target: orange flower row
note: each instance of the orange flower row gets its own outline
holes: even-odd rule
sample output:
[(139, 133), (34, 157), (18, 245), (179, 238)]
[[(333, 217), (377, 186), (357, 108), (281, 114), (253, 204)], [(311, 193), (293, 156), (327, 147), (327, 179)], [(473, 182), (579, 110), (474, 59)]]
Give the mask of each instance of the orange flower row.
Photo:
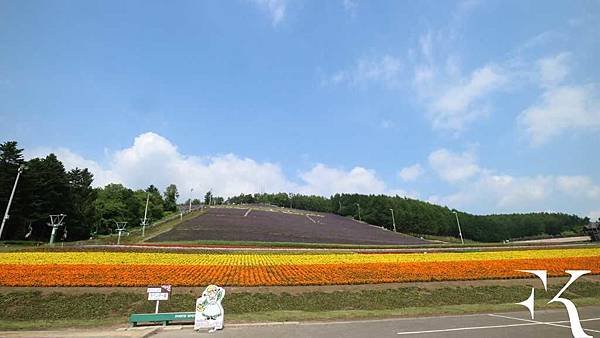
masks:
[(104, 265), (88, 264), (80, 265), (68, 264), (28, 265), (6, 264), (0, 265), (0, 286), (145, 286), (155, 284), (170, 284), (178, 286), (200, 286), (212, 283), (227, 286), (317, 285), (382, 283), (424, 281), (468, 280), (530, 277), (526, 274), (516, 270), (547, 270), (550, 276), (565, 276), (565, 270), (591, 270), (593, 274), (600, 274), (600, 257), (573, 257), (554, 259), (528, 259), (400, 263), (326, 264), (261, 266), (209, 265)]

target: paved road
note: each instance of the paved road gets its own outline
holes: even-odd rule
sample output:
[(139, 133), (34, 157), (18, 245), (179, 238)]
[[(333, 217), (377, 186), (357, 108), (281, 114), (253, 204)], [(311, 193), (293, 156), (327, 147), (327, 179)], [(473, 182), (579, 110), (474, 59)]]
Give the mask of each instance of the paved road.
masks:
[[(248, 326), (230, 326), (221, 331), (211, 334), (204, 331), (199, 333), (195, 332), (188, 326), (181, 328), (174, 327), (164, 330), (160, 330), (153, 337), (164, 338), (187, 337), (260, 337), (268, 338), (291, 337), (313, 337), (317, 338), (342, 337), (355, 338), (374, 337), (417, 337), (421, 338), (460, 337), (487, 337), (494, 338), (498, 337), (525, 338), (534, 337), (555, 338), (572, 337), (566, 310), (558, 309), (557, 310), (537, 311), (535, 321), (531, 320), (528, 312), (519, 312), (495, 314), (484, 314), (457, 316), (394, 319), (363, 321), (307, 323), (295, 323)], [(584, 307), (579, 309), (582, 324), (588, 335), (600, 337), (600, 306)]]

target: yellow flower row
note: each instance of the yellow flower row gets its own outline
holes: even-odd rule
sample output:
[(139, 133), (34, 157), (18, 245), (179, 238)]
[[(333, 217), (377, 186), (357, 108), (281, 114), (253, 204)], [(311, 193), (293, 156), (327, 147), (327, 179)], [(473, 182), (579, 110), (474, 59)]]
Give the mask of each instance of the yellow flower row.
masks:
[(324, 254), (289, 254), (267, 253), (233, 253), (225, 254), (221, 253), (197, 254), (163, 253), (84, 252), (22, 252), (0, 253), (0, 264), (94, 264), (179, 265), (218, 265), (251, 266), (304, 265), (313, 264), (345, 264), (425, 262), (490, 260), (523, 259), (533, 259), (537, 258), (552, 259), (575, 257), (600, 257), (600, 248), (528, 250), (512, 251), (466, 252), (440, 253), (412, 253), (408, 254), (396, 253), (376, 253), (362, 254), (358, 253)]

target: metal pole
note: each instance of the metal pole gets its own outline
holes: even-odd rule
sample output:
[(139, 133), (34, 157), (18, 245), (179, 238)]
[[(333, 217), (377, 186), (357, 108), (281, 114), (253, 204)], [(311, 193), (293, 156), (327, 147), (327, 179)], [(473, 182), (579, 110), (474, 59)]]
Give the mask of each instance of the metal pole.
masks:
[(455, 214), (458, 227), (460, 239), (461, 239), (461, 242), (464, 246), (464, 241), (463, 236), (461, 230), (460, 224), (457, 212), (456, 211), (452, 212)]
[(193, 189), (192, 187), (190, 191), (189, 206), (189, 211), (187, 212), (191, 212), (192, 204), (192, 195)]
[(142, 227), (142, 237), (145, 237), (145, 228), (147, 220), (147, 214), (149, 201), (150, 193), (147, 194), (147, 199), (145, 209), (144, 217)]
[(52, 228), (52, 230), (49, 244), (52, 245), (53, 245), (55, 238), (56, 231), (58, 227), (57, 225), (53, 225)]
[(9, 210), (15, 193), (19, 178), (25, 167), (24, 165), (20, 165), (18, 169), (17, 174), (15, 181), (5, 212), (0, 228), (0, 239), (6, 222), (9, 218)]
[(52, 230), (49, 244), (52, 245), (54, 244), (56, 232), (58, 228), (59, 227), (63, 225), (63, 221), (66, 216), (67, 215), (61, 214), (57, 215), (49, 215), (50, 219), (50, 223), (47, 224), (52, 227)]
[(128, 222), (119, 222), (115, 221), (116, 225), (116, 231), (118, 232), (118, 236), (117, 245), (120, 245), (120, 241), (122, 234), (126, 227)]
[(393, 231), (396, 232), (396, 227), (394, 215), (394, 211), (393, 209), (389, 209), (391, 210), (393, 225)]
[(159, 303), (160, 301), (158, 300), (156, 301), (155, 314), (158, 314), (159, 312)]

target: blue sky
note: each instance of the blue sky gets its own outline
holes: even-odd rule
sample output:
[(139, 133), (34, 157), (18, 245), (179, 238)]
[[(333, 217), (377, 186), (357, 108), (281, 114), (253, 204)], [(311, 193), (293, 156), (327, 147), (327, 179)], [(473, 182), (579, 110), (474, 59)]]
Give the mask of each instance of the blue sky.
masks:
[(222, 195), (263, 191), (289, 191), (327, 195), (336, 192), (384, 193), (406, 195), (476, 213), (539, 211), (561, 211), (600, 218), (600, 7), (599, 1), (462, 1), (364, 1), (251, 0), (245, 1), (0, 1), (0, 140), (17, 140), (31, 158), (55, 151), (68, 167), (87, 166), (95, 172), (97, 186), (113, 181), (136, 187), (177, 183), (183, 198), (212, 189)]

